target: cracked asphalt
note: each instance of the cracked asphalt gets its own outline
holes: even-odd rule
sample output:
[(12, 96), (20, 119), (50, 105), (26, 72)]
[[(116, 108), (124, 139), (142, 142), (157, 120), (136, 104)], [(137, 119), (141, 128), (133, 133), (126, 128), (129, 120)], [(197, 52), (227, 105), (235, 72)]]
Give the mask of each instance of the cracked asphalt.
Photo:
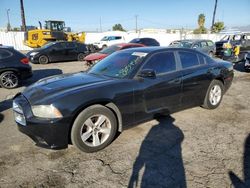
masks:
[(87, 69), (83, 62), (66, 62), (43, 65), (33, 65), (34, 75), (31, 79), (23, 83), (22, 87), (11, 90), (0, 88), (0, 187), (99, 187), (168, 187), (172, 188), (181, 187), (203, 188), (208, 187), (250, 187), (250, 100), (250, 73), (242, 72), (242, 65), (237, 65), (233, 85), (225, 95), (219, 108), (212, 110), (208, 110), (198, 107), (179, 112), (166, 117), (162, 117), (133, 127), (122, 132), (110, 146), (100, 152), (89, 154), (80, 152), (74, 147), (70, 145), (68, 149), (55, 151), (37, 147), (29, 138), (18, 131), (12, 115), (11, 106), (11, 98), (25, 87), (34, 82), (44, 77), (57, 74), (80, 71)]

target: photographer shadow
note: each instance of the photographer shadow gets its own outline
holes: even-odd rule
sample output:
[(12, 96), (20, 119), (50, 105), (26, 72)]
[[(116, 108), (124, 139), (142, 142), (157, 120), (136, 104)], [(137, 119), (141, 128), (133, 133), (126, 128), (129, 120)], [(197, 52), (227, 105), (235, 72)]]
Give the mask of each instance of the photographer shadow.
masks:
[[(134, 162), (132, 175), (131, 175), (128, 187), (130, 188), (139, 186), (144, 188), (145, 187), (157, 187), (186, 188), (186, 184), (185, 171), (183, 164), (181, 148), (181, 144), (184, 138), (182, 131), (173, 124), (175, 119), (170, 116), (167, 117), (163, 117), (158, 119), (159, 124), (158, 124), (151, 128), (151, 129), (144, 140), (141, 146), (139, 154)], [(140, 172), (144, 167), (144, 171), (140, 183), (139, 180), (139, 176)]]
[(247, 138), (246, 138), (244, 151), (243, 166), (243, 171), (244, 179), (242, 180), (231, 171), (229, 172), (229, 176), (234, 187), (237, 188), (250, 188), (250, 133)]

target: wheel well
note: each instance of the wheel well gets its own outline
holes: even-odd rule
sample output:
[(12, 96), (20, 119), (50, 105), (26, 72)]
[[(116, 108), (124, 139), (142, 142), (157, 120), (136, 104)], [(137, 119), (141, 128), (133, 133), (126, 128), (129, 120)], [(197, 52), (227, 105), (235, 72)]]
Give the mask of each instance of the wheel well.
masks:
[(224, 80), (220, 77), (216, 78), (215, 80), (221, 81), (224, 86)]
[(71, 130), (74, 122), (78, 115), (85, 109), (93, 105), (97, 105), (98, 104), (106, 107), (113, 112), (115, 116), (118, 123), (118, 132), (122, 132), (123, 128), (122, 130), (122, 119), (120, 111), (117, 106), (113, 103), (109, 101), (101, 101), (103, 102), (92, 103), (85, 106), (79, 109), (78, 109), (73, 118), (70, 124), (69, 130), (68, 133), (68, 143), (71, 143)]
[(0, 70), (0, 75), (5, 72), (10, 71), (12, 71), (17, 74), (18, 78), (20, 75), (18, 74), (20, 74), (18, 70), (14, 69), (2, 69), (4, 70)]

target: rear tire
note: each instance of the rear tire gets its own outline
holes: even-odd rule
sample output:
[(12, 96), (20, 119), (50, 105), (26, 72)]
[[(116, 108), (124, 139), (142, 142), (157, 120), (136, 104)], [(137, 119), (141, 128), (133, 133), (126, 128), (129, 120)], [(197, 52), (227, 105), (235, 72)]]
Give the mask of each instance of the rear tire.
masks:
[(19, 79), (16, 73), (12, 71), (8, 71), (1, 73), (0, 78), (0, 83), (1, 87), (8, 89), (12, 89), (17, 87), (19, 83)]
[(222, 82), (218, 80), (213, 80), (210, 85), (207, 91), (202, 107), (208, 109), (213, 109), (217, 108), (220, 104), (222, 100), (224, 92), (224, 86)]
[(49, 62), (49, 60), (47, 56), (46, 55), (42, 55), (38, 58), (40, 59), (38, 60), (40, 64), (48, 64)]
[(115, 116), (113, 112), (104, 106), (100, 105), (93, 105), (83, 110), (76, 118), (72, 127), (71, 134), (71, 138), (73, 145), (77, 147), (80, 151), (85, 152), (95, 152), (100, 150), (104, 148), (110, 144), (114, 139), (117, 132), (117, 121)]
[(85, 55), (84, 53), (79, 53), (77, 57), (77, 60), (80, 61), (84, 61)]

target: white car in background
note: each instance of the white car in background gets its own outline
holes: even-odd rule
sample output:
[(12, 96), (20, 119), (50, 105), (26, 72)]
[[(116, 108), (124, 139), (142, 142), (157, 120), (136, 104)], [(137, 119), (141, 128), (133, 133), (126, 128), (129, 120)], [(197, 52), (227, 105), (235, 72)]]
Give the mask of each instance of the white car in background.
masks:
[(116, 44), (120, 43), (124, 43), (125, 41), (125, 40), (124, 36), (105, 36), (99, 41), (94, 43), (94, 45), (98, 46), (99, 49), (102, 49), (110, 46)]

